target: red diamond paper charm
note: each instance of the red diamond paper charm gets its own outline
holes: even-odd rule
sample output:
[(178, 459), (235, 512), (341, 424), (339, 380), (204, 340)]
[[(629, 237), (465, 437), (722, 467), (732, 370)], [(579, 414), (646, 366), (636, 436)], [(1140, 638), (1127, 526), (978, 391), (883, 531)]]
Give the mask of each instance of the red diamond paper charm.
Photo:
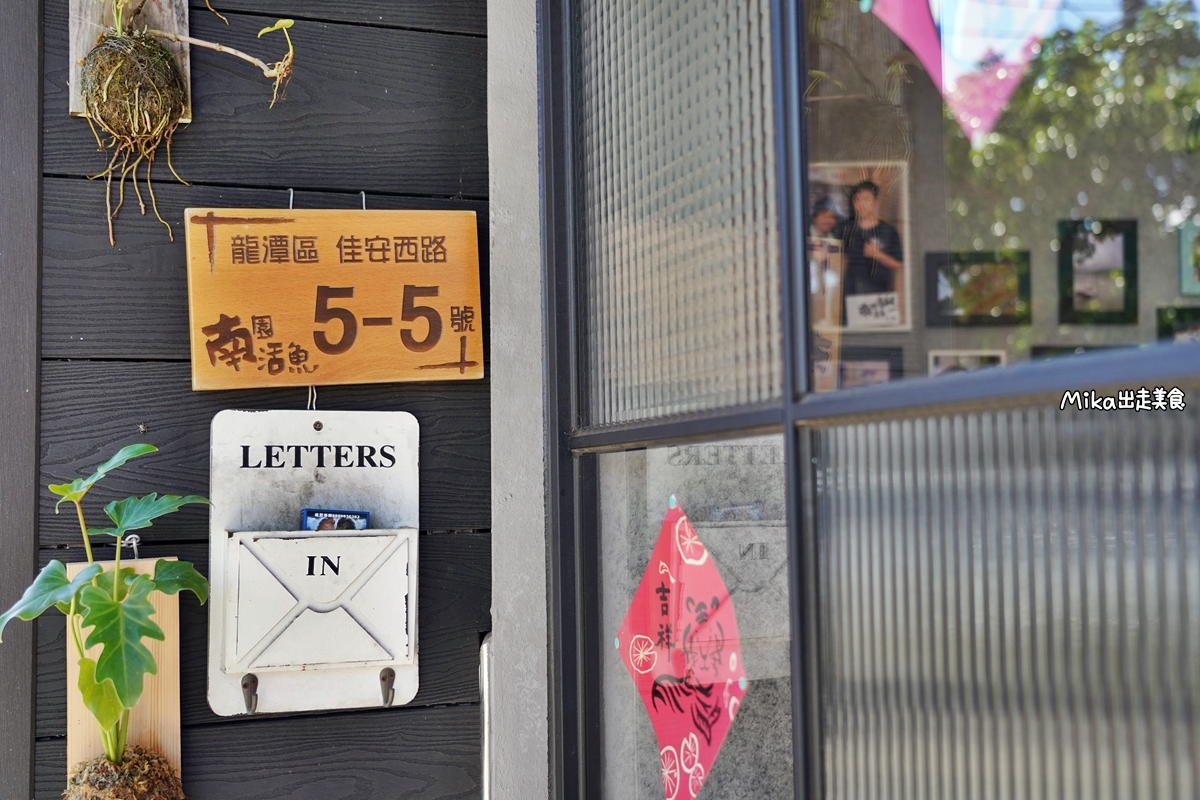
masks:
[(741, 656), (737, 621), (729, 593), (712, 558), (673, 496), (656, 544), (614, 643), (641, 696), (657, 735), (665, 799), (694, 798), (703, 786), (745, 694), (747, 684)]

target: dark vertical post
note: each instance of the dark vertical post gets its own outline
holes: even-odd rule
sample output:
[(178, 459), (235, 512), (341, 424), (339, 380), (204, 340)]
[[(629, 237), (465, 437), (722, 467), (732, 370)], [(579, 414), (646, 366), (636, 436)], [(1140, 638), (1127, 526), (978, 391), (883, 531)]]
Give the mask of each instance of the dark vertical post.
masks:
[(554, 800), (576, 800), (587, 797), (582, 710), (581, 639), (589, 634), (581, 627), (580, 592), (581, 573), (580, 546), (583, 535), (579, 525), (579, 465), (570, 448), (570, 433), (578, 421), (576, 401), (576, 351), (578, 327), (575, 312), (572, 193), (570, 143), (571, 130), (569, 4), (560, 0), (540, 3), (541, 49), (538, 68), (542, 77), (541, 124), (545, 141), (543, 153), (544, 262), (546, 273), (547, 386), (546, 407), (547, 452), (549, 681), (550, 797)]
[(791, 603), (792, 717), (794, 786), (796, 800), (814, 800), (822, 796), (820, 766), (819, 669), (816, 515), (816, 456), (811, 429), (797, 427), (799, 402), (810, 389), (807, 307), (807, 235), (808, 229), (806, 136), (803, 107), (805, 28), (802, 4), (796, 0), (771, 0), (771, 15), (774, 79), (777, 204), (779, 211), (779, 233), (782, 347), (784, 370), (784, 436), (786, 460), (789, 586)]
[[(6, 608), (17, 600), (35, 573), (37, 562), (37, 515), (40, 294), (41, 146), (41, 2), (0, 2), (0, 305), (0, 407), (4, 417), (0, 430), (0, 560), (0, 607)], [(35, 627), (18, 621), (9, 626), (0, 649), (0, 670), (5, 688), (0, 694), (0, 798), (32, 798), (35, 679)]]

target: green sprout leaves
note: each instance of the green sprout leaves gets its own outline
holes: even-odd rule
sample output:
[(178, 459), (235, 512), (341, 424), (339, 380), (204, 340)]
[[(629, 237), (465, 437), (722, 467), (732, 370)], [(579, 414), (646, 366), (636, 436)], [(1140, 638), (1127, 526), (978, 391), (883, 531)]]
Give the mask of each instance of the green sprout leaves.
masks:
[[(128, 532), (150, 527), (154, 521), (190, 503), (209, 504), (206, 498), (196, 495), (151, 494), (111, 502), (103, 509), (114, 527), (100, 530), (88, 530), (80, 501), (99, 480), (131, 459), (158, 450), (151, 444), (136, 444), (122, 448), (87, 477), (48, 487), (60, 500), (75, 503), (89, 563), (71, 580), (63, 563), (56, 560), (46, 565), (18, 602), (0, 616), (0, 635), (11, 618), (33, 620), (53, 605), (67, 615), (67, 629), (79, 657), (78, 689), (86, 706), (99, 723), (106, 757), (115, 764), (122, 761), (129, 724), (129, 713), (143, 693), (146, 674), (157, 674), (157, 664), (144, 639), (164, 640), (164, 632), (152, 619), (155, 610), (149, 596), (156, 590), (168, 596), (191, 590), (203, 604), (208, 598), (208, 582), (190, 562), (157, 560), (152, 577), (120, 564), (119, 543), (115, 565), (107, 569), (92, 560), (90, 535), (101, 534), (121, 538)], [(86, 650), (99, 647), (101, 651), (96, 659), (83, 655)], [(85, 643), (82, 630), (90, 629)]]
[(105, 513), (114, 524), (114, 528), (89, 530), (92, 535), (105, 535), (120, 538), (130, 531), (149, 527), (155, 519), (176, 511), (185, 504), (196, 503), (209, 504), (207, 499), (197, 495), (165, 495), (159, 496), (155, 492), (142, 497), (130, 497), (107, 504), (104, 509)]
[(123, 448), (98, 467), (94, 473), (85, 479), (76, 479), (67, 484), (53, 484), (48, 487), (50, 491), (61, 497), (55, 507), (56, 511), (63, 501), (80, 502), (94, 484), (104, 477), (108, 472), (124, 464), (133, 458), (149, 453), (156, 452), (158, 448), (149, 444), (133, 444)]
[(58, 606), (64, 613), (68, 610), (72, 599), (83, 586), (90, 583), (101, 571), (100, 565), (92, 564), (87, 567), (73, 580), (68, 580), (65, 565), (57, 560), (52, 560), (42, 570), (17, 603), (0, 617), (0, 642), (4, 626), (14, 617), (29, 621), (34, 619), (52, 606)]
[(278, 30), (282, 31), (288, 44), (288, 51), (286, 55), (273, 65), (264, 70), (264, 74), (275, 79), (270, 107), (272, 107), (282, 95), (290, 78), (295, 55), (294, 45), (287, 30), (294, 25), (293, 19), (280, 19), (270, 26), (266, 27), (259, 31), (258, 38), (270, 32)]
[(294, 26), (294, 20), (290, 19), (281, 19), (276, 21), (272, 26), (265, 27), (258, 32), (257, 36), (260, 38), (267, 33), (277, 30), (283, 30), (285, 31)]

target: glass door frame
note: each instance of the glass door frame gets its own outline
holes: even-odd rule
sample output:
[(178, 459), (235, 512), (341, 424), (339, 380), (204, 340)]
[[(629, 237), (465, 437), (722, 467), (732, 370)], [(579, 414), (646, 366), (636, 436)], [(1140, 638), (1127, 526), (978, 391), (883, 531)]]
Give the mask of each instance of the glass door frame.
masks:
[(951, 386), (926, 378), (820, 394), (809, 393), (809, 333), (806, 316), (807, 265), (804, 250), (808, 219), (803, 94), (805, 22), (801, 0), (772, 0), (770, 8), (775, 120), (782, 352), (785, 395), (778, 401), (599, 427), (582, 426), (579, 340), (581, 311), (573, 165), (571, 4), (562, 0), (546, 0), (539, 6), (543, 208), (548, 446), (547, 482), (548, 532), (550, 797), (563, 800), (601, 797), (601, 707), (599, 664), (603, 637), (599, 604), (597, 454), (766, 433), (784, 433), (790, 607), (794, 797), (822, 798), (817, 554), (815, 429), (822, 426), (926, 414), (1009, 408), (1057, 399), (1067, 390), (1173, 381), (1195, 384), (1200, 374), (1198, 346), (1161, 345), (1030, 364), (1003, 370), (983, 370), (958, 377)]

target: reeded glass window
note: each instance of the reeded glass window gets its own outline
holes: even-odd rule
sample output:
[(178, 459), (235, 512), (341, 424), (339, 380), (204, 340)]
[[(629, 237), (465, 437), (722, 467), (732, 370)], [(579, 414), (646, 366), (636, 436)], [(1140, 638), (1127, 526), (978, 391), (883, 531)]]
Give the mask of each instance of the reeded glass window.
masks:
[(1198, 464), (1200, 416), (1195, 409), (1147, 413), (1062, 410), (1058, 406), (833, 427), (818, 431), (818, 530), (821, 624), (822, 775), (827, 798), (1196, 798), (1200, 792), (1197, 712), (1200, 708), (1200, 490)]
[(1200, 219), (1196, 188), (1200, 183), (1200, 24), (1193, 3), (1176, 0), (1101, 0), (1085, 3), (1036, 0), (808, 0), (806, 113), (812, 370), (817, 392), (923, 375), (942, 375), (1037, 358), (1200, 337)]
[(769, 13), (768, 0), (680, 0), (664, 3), (637, 0), (587, 0), (571, 7), (574, 20), (574, 140), (578, 249), (582, 288), (583, 425), (600, 425), (769, 400), (781, 396), (781, 374), (777, 226)]
[(615, 800), (685, 800), (692, 798), (786, 798), (793, 797), (790, 632), (784, 453), (782, 435), (654, 448), (599, 456), (601, 615), (605, 646), (601, 663), (603, 796)]

